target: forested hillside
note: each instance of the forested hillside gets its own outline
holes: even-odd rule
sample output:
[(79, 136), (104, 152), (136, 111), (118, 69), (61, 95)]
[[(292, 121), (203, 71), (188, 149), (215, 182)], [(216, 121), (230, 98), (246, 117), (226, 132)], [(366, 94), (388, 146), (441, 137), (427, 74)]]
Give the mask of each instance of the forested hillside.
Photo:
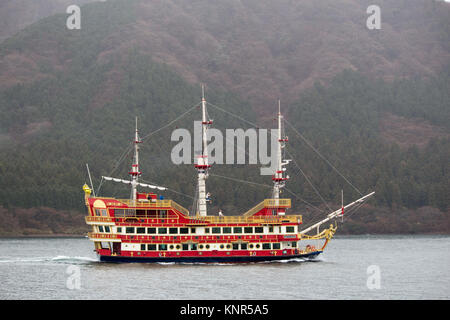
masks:
[[(0, 44), (0, 214), (5, 222), (0, 228), (0, 235), (78, 233), (85, 230), (82, 185), (87, 182), (86, 163), (90, 165), (96, 189), (103, 174), (126, 178), (131, 159), (128, 150), (134, 129), (134, 120), (137, 115), (142, 136), (149, 134), (186, 112), (200, 102), (200, 82), (206, 81), (208, 101), (263, 128), (276, 127), (272, 119), (281, 90), (266, 91), (271, 84), (255, 66), (271, 68), (283, 61), (295, 76), (278, 78), (282, 84), (291, 83), (282, 101), (282, 108), (290, 125), (285, 125), (289, 138), (288, 151), (296, 161), (288, 166), (290, 179), (285, 195), (294, 198), (294, 211), (301, 212), (308, 223), (340, 205), (340, 190), (344, 189), (345, 201), (355, 199), (360, 193), (342, 178), (341, 173), (361, 192), (376, 191), (376, 196), (360, 213), (347, 218), (343, 232), (355, 233), (450, 232), (449, 196), (450, 192), (450, 87), (447, 45), (440, 38), (446, 35), (429, 23), (423, 32), (432, 34), (427, 43), (433, 43), (435, 60), (416, 57), (415, 67), (401, 58), (403, 50), (415, 41), (409, 39), (392, 60), (402, 66), (403, 74), (389, 71), (391, 64), (378, 64), (377, 70), (344, 63), (324, 78), (315, 71), (306, 75), (288, 66), (307, 67), (309, 59), (296, 51), (277, 45), (281, 52), (267, 61), (259, 56), (260, 49), (240, 39), (256, 39), (260, 35), (257, 21), (267, 21), (266, 30), (277, 30), (268, 2), (207, 6), (201, 1), (189, 8), (183, 1), (149, 2), (133, 0), (84, 5), (82, 30), (71, 31), (64, 28), (66, 15), (58, 15), (42, 20)], [(177, 190), (164, 194), (191, 210), (195, 188), (195, 171), (192, 165), (173, 165), (170, 154), (175, 143), (170, 141), (170, 135), (177, 127), (192, 130), (194, 120), (200, 120), (200, 110), (195, 108), (178, 121), (144, 140), (142, 147), (142, 179)], [(259, 175), (259, 165), (214, 165), (207, 186), (212, 195), (211, 214), (221, 208), (225, 214), (240, 214), (270, 194), (271, 177)], [(209, 111), (216, 128), (249, 128), (249, 124), (210, 106)], [(240, 34), (221, 17), (235, 14), (235, 9), (242, 6), (253, 17)], [(128, 187), (103, 182), (100, 193), (107, 196), (129, 196)], [(314, 12), (318, 21), (325, 21), (333, 5), (326, 3), (321, 17), (315, 6), (299, 5), (293, 12)], [(398, 35), (414, 26), (399, 18), (398, 23), (387, 31), (387, 35)], [(231, 53), (236, 47), (235, 41), (246, 46), (247, 54), (237, 61)], [(203, 51), (212, 43), (222, 46), (228, 57), (223, 59), (213, 51)], [(207, 29), (191, 11), (196, 8), (201, 16), (211, 14)], [(400, 1), (398, 15), (421, 15), (415, 10), (405, 12), (406, 4)], [(222, 178), (218, 175), (265, 184), (253, 185)], [(440, 17), (444, 14), (430, 4), (426, 9)], [(364, 59), (361, 53), (348, 53), (349, 59)], [(318, 191), (319, 195), (300, 172), (300, 167)], [(297, 33), (286, 34), (286, 46)], [(290, 17), (284, 3), (277, 8)], [(305, 26), (297, 25), (299, 32), (308, 33)], [(385, 39), (371, 39), (377, 43), (389, 44)], [(323, 160), (321, 156), (331, 162), (339, 173)], [(342, 51), (332, 51), (342, 58)], [(302, 137), (320, 153), (315, 152)], [(210, 64), (219, 58), (215, 67)], [(249, 89), (255, 83), (255, 92)]]

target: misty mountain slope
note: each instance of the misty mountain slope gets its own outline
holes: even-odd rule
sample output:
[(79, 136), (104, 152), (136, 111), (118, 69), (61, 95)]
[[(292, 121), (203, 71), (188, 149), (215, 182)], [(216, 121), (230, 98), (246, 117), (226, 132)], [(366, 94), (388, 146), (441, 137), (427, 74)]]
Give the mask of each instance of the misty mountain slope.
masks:
[[(363, 192), (375, 190), (377, 195), (369, 212), (382, 214), (383, 226), (395, 221), (397, 231), (404, 215), (411, 214), (410, 230), (424, 230), (428, 212), (435, 212), (444, 230), (448, 221), (449, 167), (449, 70), (444, 66), (447, 52), (434, 23), (417, 8), (396, 13), (400, 16), (390, 27), (388, 14), (383, 25), (387, 34), (375, 36), (366, 29), (354, 35), (370, 41), (351, 45), (356, 24), (365, 26), (365, 7), (350, 1), (326, 2), (315, 5), (311, 2), (229, 1), (213, 5), (204, 1), (151, 1), (131, 0), (93, 3), (82, 7), (82, 30), (65, 29), (66, 15), (60, 14), (41, 20), (0, 44), (0, 186), (0, 205), (9, 208), (51, 207), (60, 210), (83, 210), (81, 185), (88, 181), (84, 164), (89, 163), (97, 187), (102, 175), (113, 175), (125, 178), (129, 169), (130, 154), (115, 168), (118, 160), (129, 145), (137, 114), (143, 135), (154, 131), (200, 101), (200, 82), (207, 82), (207, 100), (266, 128), (272, 128), (276, 101), (283, 89), (282, 105), (288, 120), (351, 181)], [(174, 142), (170, 141), (170, 133), (177, 128), (192, 129), (192, 122), (200, 117), (199, 109), (187, 117), (148, 139), (142, 147), (142, 164), (146, 179), (169, 187), (183, 194), (166, 194), (190, 209), (195, 187), (195, 171), (191, 165), (173, 165), (170, 155)], [(340, 189), (344, 188), (346, 197), (353, 198), (359, 195), (297, 138), (291, 129), (289, 147), (297, 162), (308, 175), (330, 205), (339, 204)], [(249, 186), (211, 176), (207, 185), (213, 196), (212, 213), (220, 207), (228, 214), (239, 214), (270, 194), (270, 188)], [(259, 166), (232, 166), (214, 165), (213, 173), (270, 185), (270, 177), (259, 175)], [(289, 188), (313, 205), (325, 209), (323, 202), (291, 163)], [(424, 139), (410, 140), (400, 146), (391, 137), (399, 122), (405, 128), (416, 122), (415, 132), (433, 131)], [(249, 128), (247, 124), (209, 107), (216, 128)], [(101, 191), (104, 195), (129, 197), (128, 187), (104, 184)], [(4, 209), (5, 216), (39, 214), (40, 210)], [(293, 197), (294, 210), (309, 213), (313, 210), (298, 198)], [(427, 5), (425, 12), (439, 16), (447, 12)], [(398, 1), (397, 8), (409, 8), (404, 1)], [(387, 48), (398, 50), (398, 55), (386, 52)], [(416, 26), (420, 21), (425, 22), (423, 29)], [(323, 85), (314, 80), (328, 79)], [(354, 17), (348, 21), (342, 14)], [(69, 214), (63, 211), (61, 221)], [(430, 58), (422, 59), (425, 51)]]
[(71, 5), (81, 5), (96, 0), (38, 0), (40, 1), (32, 0), (2, 0), (0, 3), (0, 42), (12, 36), (24, 28), (34, 23), (43, 18), (53, 15), (53, 14), (66, 12), (67, 7)]
[[(266, 113), (279, 96), (287, 103), (297, 99), (300, 92), (318, 80), (327, 80), (346, 68), (390, 80), (394, 78), (433, 74), (450, 61), (448, 42), (450, 6), (446, 3), (420, 0), (387, 0), (379, 2), (382, 20), (381, 30), (367, 30), (366, 21), (369, 16), (366, 11), (371, 2), (355, 0), (323, 1), (271, 1), (267, 0), (249, 1), (234, 0), (223, 2), (175, 0), (154, 0), (150, 1), (132, 0), (125, 3), (117, 0), (83, 6), (82, 14), (86, 16), (99, 10), (105, 11), (95, 25), (83, 24), (79, 33), (96, 32), (92, 29), (101, 24), (105, 27), (116, 25), (110, 19), (121, 19), (121, 15), (134, 15), (132, 20), (98, 40), (104, 45), (104, 52), (98, 54), (96, 58), (106, 60), (115, 53), (130, 47), (137, 47), (152, 55), (154, 61), (167, 63), (190, 82), (204, 82), (233, 91), (250, 100), (258, 113)], [(34, 46), (28, 46), (28, 53), (13, 48), (1, 57), (0, 85), (10, 85), (43, 76), (38, 64), (49, 61), (38, 48), (54, 48), (51, 37), (44, 37)], [(54, 57), (52, 63), (61, 66), (64, 62), (63, 52), (47, 52)], [(64, 28), (67, 15), (62, 15), (60, 23), (53, 28)], [(115, 12), (118, 5), (122, 11)]]

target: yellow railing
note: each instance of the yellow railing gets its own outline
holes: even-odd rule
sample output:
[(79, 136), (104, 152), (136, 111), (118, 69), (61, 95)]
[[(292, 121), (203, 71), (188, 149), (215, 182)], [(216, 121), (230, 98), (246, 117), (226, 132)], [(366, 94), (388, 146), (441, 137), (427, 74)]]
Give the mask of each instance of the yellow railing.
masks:
[(291, 199), (265, 199), (264, 202), (264, 207), (269, 208), (275, 208), (279, 207), (286, 208), (290, 208), (291, 206)]
[[(252, 216), (248, 217), (240, 216), (207, 216), (201, 217), (199, 216), (190, 218), (190, 221), (186, 223), (189, 225), (216, 224), (228, 224), (239, 223), (252, 224), (256, 223), (261, 224), (279, 224), (283, 222), (292, 223), (302, 223), (302, 215), (287, 215), (285, 216)], [(114, 223), (114, 218), (110, 217), (85, 216), (86, 223), (93, 222), (110, 223)]]
[(85, 219), (86, 223), (91, 222), (101, 222), (112, 223), (114, 222), (114, 218), (110, 217), (92, 216), (85, 216)]
[(174, 201), (171, 201), (171, 207), (172, 207), (186, 216), (188, 216), (189, 215), (189, 211), (185, 208), (180, 205)]
[(302, 223), (302, 215), (287, 215), (285, 216), (252, 216), (248, 217), (242, 216), (211, 216), (199, 217), (192, 218), (189, 224), (193, 225), (208, 224), (228, 224), (239, 223), (252, 224), (256, 223), (261, 224), (279, 224), (283, 222), (290, 223)]
[(144, 201), (122, 200), (121, 198), (120, 202), (129, 206), (143, 208), (173, 208), (185, 215), (189, 215), (189, 211), (174, 201), (172, 200), (162, 200), (148, 201)]
[(110, 239), (121, 239), (115, 234), (108, 234), (96, 233), (90, 232), (87, 234), (89, 238), (93, 238)]
[(264, 201), (261, 202), (243, 214), (244, 217), (252, 216), (254, 214), (258, 212), (262, 209), (264, 208)]
[(245, 217), (251, 216), (259, 211), (264, 208), (290, 208), (291, 206), (291, 199), (265, 199), (265, 200), (255, 206), (243, 214), (244, 218)]

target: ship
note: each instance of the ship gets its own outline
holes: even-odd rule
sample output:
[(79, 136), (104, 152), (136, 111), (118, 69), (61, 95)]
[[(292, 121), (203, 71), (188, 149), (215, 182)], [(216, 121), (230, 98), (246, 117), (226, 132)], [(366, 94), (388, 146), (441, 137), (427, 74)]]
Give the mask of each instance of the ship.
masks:
[[(290, 214), (291, 198), (280, 198), (281, 191), (289, 179), (286, 168), (290, 161), (283, 159), (283, 150), (288, 140), (282, 129), (283, 116), (279, 104), (277, 116), (277, 157), (276, 168), (272, 176), (273, 189), (270, 198), (264, 199), (246, 212), (239, 215), (225, 215), (220, 211), (216, 214), (208, 214), (208, 203), (211, 197), (206, 188), (206, 182), (211, 168), (208, 157), (207, 132), (213, 122), (208, 116), (205, 95), (202, 87), (201, 109), (202, 113), (202, 150), (197, 156), (194, 166), (197, 172), (196, 195), (196, 204), (192, 212), (176, 202), (163, 196), (167, 187), (141, 182), (140, 178), (142, 174), (139, 162), (139, 146), (142, 142), (139, 135), (137, 119), (133, 142), (134, 155), (128, 179), (102, 176), (102, 180), (128, 184), (131, 188), (130, 199), (121, 199), (95, 195), (89, 170), (90, 187), (85, 183), (83, 187), (85, 203), (87, 210), (86, 223), (92, 228), (87, 237), (94, 243), (94, 250), (101, 261), (112, 262), (191, 263), (244, 263), (288, 260), (292, 259), (313, 260), (324, 251), (337, 230), (337, 223), (332, 223), (342, 217), (347, 209), (356, 205), (360, 205), (375, 193), (370, 193), (344, 206), (343, 201), (340, 208), (328, 214), (321, 220), (307, 228), (303, 228), (302, 214)], [(321, 226), (331, 221), (329, 226), (321, 230)], [(153, 192), (141, 192), (149, 187)]]

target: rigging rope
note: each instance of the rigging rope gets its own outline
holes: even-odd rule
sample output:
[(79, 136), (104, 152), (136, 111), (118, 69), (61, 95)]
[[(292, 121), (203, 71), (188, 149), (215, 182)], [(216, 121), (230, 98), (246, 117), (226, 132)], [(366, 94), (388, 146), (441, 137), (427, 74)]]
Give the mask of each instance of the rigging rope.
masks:
[(303, 171), (297, 163), (293, 158), (292, 154), (289, 151), (285, 150), (285, 152), (293, 159), (291, 159), (300, 171), (310, 185), (318, 196), (319, 196), (322, 201), (329, 210), (332, 211), (332, 210), (316, 188), (314, 186), (308, 177)]
[(228, 177), (215, 174), (213, 174), (209, 173), (209, 175), (214, 177), (218, 177), (235, 181), (240, 182), (246, 183), (254, 185), (267, 187), (272, 188), (272, 186), (266, 184), (262, 184), (248, 181), (235, 178)]
[(208, 102), (206, 103), (208, 104), (219, 110), (220, 110), (225, 113), (241, 120), (253, 126), (258, 128), (259, 127), (258, 125), (247, 120), (226, 110), (218, 106)]
[[(303, 140), (306, 144), (310, 147), (329, 165), (349, 184), (360, 194), (362, 195), (358, 188), (357, 188), (342, 174), (322, 155), (320, 154), (318, 150), (314, 148), (308, 140), (303, 136), (285, 119), (283, 119)], [(255, 127), (259, 127), (258, 125), (241, 117), (230, 112), (218, 106), (208, 102), (206, 103), (225, 113), (245, 122)], [(292, 160), (305, 178), (330, 211), (332, 210), (318, 191), (314, 186), (310, 180), (299, 166), (296, 161), (293, 159)], [(309, 205), (319, 210), (318, 208), (310, 204), (299, 197), (290, 191), (289, 191), (299, 199)], [(286, 149), (285, 151), (293, 158), (290, 153)], [(245, 151), (247, 155), (249, 153)], [(288, 190), (287, 188), (284, 189)]]
[(362, 196), (363, 195), (358, 188), (357, 188), (342, 174), (314, 147), (302, 134), (295, 129), (295, 127), (286, 120), (284, 121), (292, 128), (294, 132), (298, 134), (301, 139), (311, 148), (334, 170), (349, 184)]
[[(169, 126), (175, 122), (182, 118), (190, 112), (200, 104), (198, 103), (191, 107), (185, 112), (176, 118), (165, 125), (141, 138), (141, 142), (153, 135)], [(112, 176), (114, 172), (119, 166), (125, 158), (133, 149), (133, 144), (130, 144), (125, 150), (119, 158), (111, 171), (108, 176)], [(103, 181), (103, 177), (98, 188), (97, 194), (99, 194)]]
[(326, 212), (325, 211), (320, 209), (317, 207), (308, 202), (300, 197), (296, 194), (290, 190), (288, 188), (284, 187), (284, 190), (288, 191), (290, 193), (298, 199), (305, 203), (306, 204), (314, 208), (322, 213)]
[[(170, 191), (189, 198), (193, 199), (195, 197), (192, 197), (192, 196), (170, 188), (166, 187), (163, 187), (168, 191)], [(147, 180), (141, 178), (140, 180), (147, 183), (152, 184), (153, 184), (160, 185)]]
[(153, 135), (169, 126), (183, 117), (193, 110), (195, 108), (199, 106), (199, 103), (197, 103), (185, 112), (179, 116), (162, 127), (148, 134), (142, 138), (141, 137), (141, 141), (143, 141)]

